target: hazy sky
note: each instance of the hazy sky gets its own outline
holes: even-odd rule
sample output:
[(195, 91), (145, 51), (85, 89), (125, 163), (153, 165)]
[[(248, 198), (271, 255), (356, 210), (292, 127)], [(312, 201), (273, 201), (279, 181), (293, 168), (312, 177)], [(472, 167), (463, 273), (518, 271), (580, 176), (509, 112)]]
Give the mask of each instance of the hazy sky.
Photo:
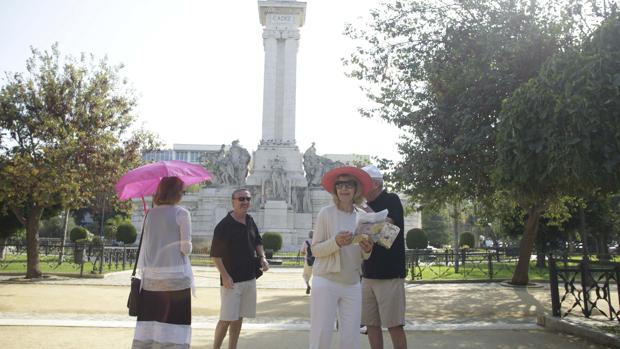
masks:
[[(139, 96), (139, 123), (158, 134), (169, 147), (174, 143), (229, 144), (236, 138), (251, 151), (256, 149), (261, 136), (262, 100), (264, 53), (257, 1), (169, 0), (1, 0), (0, 5), (0, 72), (25, 71), (25, 61), (30, 55), (30, 46), (47, 50), (56, 41), (62, 53), (77, 56), (82, 52), (91, 53), (100, 58), (107, 55), (111, 64), (122, 63), (126, 66), (122, 74), (129, 80)], [(369, 9), (379, 5), (379, 0), (307, 0), (306, 24), (302, 27), (297, 66), (296, 140), (302, 153), (314, 140), (318, 154), (333, 153), (357, 153), (399, 159), (395, 143), (400, 132), (395, 127), (381, 120), (362, 118), (356, 110), (367, 102), (356, 81), (345, 77), (341, 59), (350, 53), (354, 44), (342, 35), (345, 23), (357, 23), (367, 19)]]

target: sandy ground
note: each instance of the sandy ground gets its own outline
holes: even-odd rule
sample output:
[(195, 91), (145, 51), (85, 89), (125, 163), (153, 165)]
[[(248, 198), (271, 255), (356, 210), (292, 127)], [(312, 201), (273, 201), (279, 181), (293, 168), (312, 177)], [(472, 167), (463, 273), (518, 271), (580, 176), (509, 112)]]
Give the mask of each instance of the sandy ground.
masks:
[[(547, 348), (604, 348), (575, 337), (553, 333), (535, 326), (536, 316), (550, 311), (550, 299), (548, 286), (533, 288), (511, 288), (495, 284), (427, 284), (407, 286), (407, 335), (410, 348), (487, 348), (510, 349)], [(87, 348), (127, 348), (131, 346), (133, 332), (132, 325), (135, 319), (126, 315), (126, 301), (129, 289), (128, 274), (121, 273), (102, 279), (83, 280), (53, 277), (42, 281), (28, 282), (15, 278), (0, 277), (0, 348), (47, 348), (56, 349)], [(309, 296), (305, 295), (300, 269), (274, 270), (259, 280), (257, 318), (249, 321), (240, 338), (239, 348), (305, 348), (308, 344)], [(213, 329), (219, 310), (219, 292), (217, 276), (212, 269), (197, 270), (198, 297), (193, 299), (193, 348), (212, 348)], [(361, 335), (362, 348), (368, 348), (367, 336)], [(72, 326), (61, 322), (68, 319), (78, 320)], [(45, 326), (35, 322), (41, 319), (51, 320)], [(332, 348), (337, 348), (337, 333), (335, 333)], [(385, 333), (386, 348), (390, 348), (389, 336)]]

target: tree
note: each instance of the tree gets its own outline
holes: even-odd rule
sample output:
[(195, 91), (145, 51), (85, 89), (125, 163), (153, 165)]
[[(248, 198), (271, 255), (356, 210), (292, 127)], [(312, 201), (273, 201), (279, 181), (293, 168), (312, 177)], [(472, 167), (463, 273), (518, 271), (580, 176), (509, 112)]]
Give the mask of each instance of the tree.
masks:
[(495, 128), (502, 100), (510, 95), (519, 85), (535, 75), (542, 63), (558, 49), (560, 39), (555, 35), (557, 25), (538, 13), (535, 2), (506, 0), (472, 1), (442, 1), (428, 2), (409, 0), (390, 3), (372, 12), (370, 28), (362, 29), (347, 28), (347, 33), (359, 44), (358, 48), (345, 63), (350, 69), (349, 75), (366, 83), (362, 87), (373, 104), (362, 111), (362, 115), (383, 118), (407, 132), (399, 146), (399, 151), (405, 158), (395, 166), (395, 177), (399, 189), (412, 196), (413, 200), (427, 206), (443, 207), (446, 203), (457, 207), (462, 200), (480, 201), (493, 192), (490, 176), (495, 160)]
[(57, 45), (53, 45), (50, 51), (40, 51), (33, 48), (32, 55), (26, 62), (27, 73), (7, 73), (0, 92), (0, 200), (7, 202), (11, 210), (27, 230), (27, 267), (26, 278), (36, 278), (41, 276), (38, 252), (39, 238), (38, 234), (39, 224), (44, 210), (57, 205), (66, 208), (76, 208), (91, 205), (97, 193), (109, 192), (120, 174), (140, 162), (140, 151), (145, 143), (144, 131), (128, 134), (134, 118), (132, 111), (136, 104), (133, 93), (119, 75), (122, 66), (110, 66), (106, 60), (95, 61), (94, 57), (83, 55), (78, 59), (69, 56), (61, 58)]
[[(360, 45), (345, 63), (350, 68), (349, 75), (364, 82), (363, 87), (372, 105), (360, 111), (365, 116), (382, 118), (407, 132), (398, 148), (404, 159), (395, 165), (394, 175), (399, 188), (422, 205), (440, 207), (446, 203), (455, 208), (464, 202), (471, 202), (480, 207), (493, 205), (497, 191), (501, 190), (492, 179), (497, 157), (497, 130), (503, 100), (511, 96), (518, 87), (537, 76), (544, 62), (556, 53), (574, 46), (590, 23), (596, 23), (597, 10), (590, 16), (585, 9), (596, 9), (597, 2), (572, 1), (550, 0), (541, 5), (537, 1), (515, 0), (449, 0), (426, 2), (413, 0), (401, 1), (396, 0), (371, 13), (371, 22), (366, 29), (347, 28), (346, 32)], [(533, 220), (540, 215), (540, 207), (533, 207), (528, 217)], [(537, 220), (526, 224), (531, 228), (537, 226)], [(454, 209), (456, 223), (459, 211)], [(532, 128), (533, 122), (522, 126)]]
[(440, 247), (450, 244), (450, 222), (445, 209), (443, 210), (437, 211), (425, 208), (421, 211), (422, 227), (427, 235), (429, 241), (428, 242), (431, 246)]
[(538, 76), (522, 86), (504, 103), (498, 128), (498, 157), (495, 177), (497, 185), (508, 190), (528, 216), (523, 237), (521, 241), (520, 256), (512, 283), (523, 284), (528, 282), (529, 257), (537, 234), (538, 221), (544, 211), (567, 195), (586, 198), (599, 193), (615, 193), (620, 187), (620, 82), (620, 43), (617, 39), (620, 35), (620, 22), (617, 15), (612, 15), (578, 48), (557, 54), (546, 63)]

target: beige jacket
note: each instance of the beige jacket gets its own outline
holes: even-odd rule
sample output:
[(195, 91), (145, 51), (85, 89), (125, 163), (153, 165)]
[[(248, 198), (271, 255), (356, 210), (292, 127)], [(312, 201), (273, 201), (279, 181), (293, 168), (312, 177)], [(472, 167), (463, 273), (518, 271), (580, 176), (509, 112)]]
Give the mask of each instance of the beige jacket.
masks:
[[(329, 273), (336, 273), (341, 271), (340, 258), (340, 248), (336, 242), (335, 238), (339, 231), (337, 215), (337, 207), (334, 204), (321, 208), (318, 214), (312, 242), (312, 250), (315, 260), (313, 267), (313, 275), (323, 275)], [(364, 253), (360, 248), (360, 263), (370, 257), (371, 253)]]

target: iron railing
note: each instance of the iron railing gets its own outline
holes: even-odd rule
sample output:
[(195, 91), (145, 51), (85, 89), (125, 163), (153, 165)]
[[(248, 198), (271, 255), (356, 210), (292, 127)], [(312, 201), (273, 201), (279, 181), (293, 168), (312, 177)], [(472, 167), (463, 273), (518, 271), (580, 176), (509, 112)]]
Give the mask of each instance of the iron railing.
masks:
[[(560, 264), (551, 254), (549, 260), (550, 283), (552, 306), (552, 315), (556, 317), (562, 317), (579, 312), (586, 318), (601, 317), (611, 320), (620, 321), (620, 289), (617, 284), (620, 279), (620, 264), (608, 261), (606, 257), (603, 261), (594, 261), (589, 258), (574, 259), (564, 255), (560, 260)], [(615, 283), (615, 295), (612, 290)]]
[[(84, 272), (91, 268), (90, 273), (102, 273), (105, 267), (105, 271), (117, 271), (124, 270), (131, 267), (136, 259), (137, 247), (107, 246), (90, 244), (66, 243), (63, 247), (60, 242), (53, 242), (41, 241), (39, 245), (39, 258), (40, 262), (53, 272), (60, 270), (60, 265), (68, 265), (71, 267), (62, 269), (71, 273), (79, 273), (82, 277)], [(17, 263), (21, 263), (24, 270), (26, 266), (26, 259), (27, 247), (24, 241), (13, 241), (4, 245), (4, 250), (5, 258), (0, 260), (0, 270), (11, 270), (10, 265)]]

